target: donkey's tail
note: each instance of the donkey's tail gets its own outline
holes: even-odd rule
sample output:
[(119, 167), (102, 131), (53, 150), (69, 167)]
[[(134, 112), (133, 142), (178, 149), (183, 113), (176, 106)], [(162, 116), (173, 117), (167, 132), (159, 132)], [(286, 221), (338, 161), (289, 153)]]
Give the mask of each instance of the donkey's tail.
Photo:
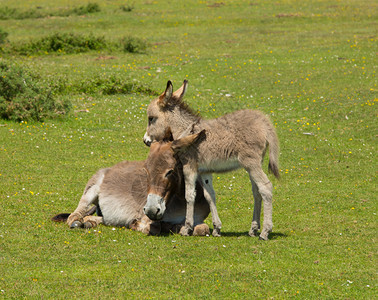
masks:
[(279, 143), (277, 135), (275, 130), (273, 126), (272, 127), (270, 131), (269, 131), (267, 139), (269, 146), (269, 163), (268, 170), (273, 173), (276, 178), (280, 178), (279, 169)]
[[(56, 215), (50, 219), (53, 221), (56, 222), (66, 222), (68, 218), (70, 215), (70, 213), (63, 213)], [(86, 212), (85, 216), (93, 215), (96, 211), (97, 210), (97, 206), (93, 206)]]

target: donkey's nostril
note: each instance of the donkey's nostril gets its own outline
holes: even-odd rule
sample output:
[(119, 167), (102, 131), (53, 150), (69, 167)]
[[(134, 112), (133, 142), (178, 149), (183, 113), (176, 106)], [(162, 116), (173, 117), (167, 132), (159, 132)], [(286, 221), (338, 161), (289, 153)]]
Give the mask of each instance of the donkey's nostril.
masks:
[(157, 215), (160, 211), (160, 208), (157, 208)]

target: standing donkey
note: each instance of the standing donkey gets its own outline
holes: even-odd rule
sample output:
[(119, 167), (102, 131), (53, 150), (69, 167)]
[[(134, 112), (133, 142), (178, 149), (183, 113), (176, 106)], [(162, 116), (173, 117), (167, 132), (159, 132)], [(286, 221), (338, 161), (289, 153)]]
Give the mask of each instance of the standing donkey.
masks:
[(279, 143), (275, 129), (271, 122), (262, 112), (248, 109), (234, 112), (215, 119), (205, 120), (191, 110), (182, 100), (187, 88), (187, 81), (185, 80), (183, 85), (174, 93), (171, 81), (168, 81), (165, 92), (156, 99), (152, 100), (147, 109), (148, 123), (147, 130), (144, 136), (144, 141), (148, 146), (154, 141), (162, 140), (169, 130), (172, 134), (174, 139), (176, 139), (205, 130), (206, 135), (204, 139), (194, 147), (190, 147), (180, 153), (180, 159), (183, 165), (183, 171), (185, 179), (185, 196), (187, 203), (185, 226), (181, 227), (180, 234), (185, 235), (191, 234), (193, 230), (193, 216), (196, 193), (195, 186), (197, 178), (202, 184), (204, 195), (209, 204), (214, 228), (212, 236), (220, 236), (221, 222), (217, 212), (215, 194), (212, 181), (212, 172), (227, 172), (242, 167), (248, 172), (252, 186), (254, 201), (254, 208), (252, 224), (249, 232), (249, 236), (257, 236), (260, 225), (261, 204), (262, 200), (264, 204), (264, 215), (263, 226), (259, 238), (266, 241), (273, 227), (272, 218), (272, 184), (262, 169), (262, 163), (269, 145), (269, 169), (278, 179), (279, 175), (278, 163)]

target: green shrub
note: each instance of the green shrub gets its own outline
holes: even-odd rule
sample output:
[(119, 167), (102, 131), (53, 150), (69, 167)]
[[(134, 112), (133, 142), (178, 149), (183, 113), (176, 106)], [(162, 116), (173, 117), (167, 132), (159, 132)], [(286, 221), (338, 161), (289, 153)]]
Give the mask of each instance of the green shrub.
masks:
[(145, 53), (147, 48), (147, 43), (143, 40), (139, 38), (128, 36), (129, 37), (124, 37), (121, 41), (121, 46), (122, 44), (123, 51), (131, 53)]
[(125, 4), (120, 6), (120, 10), (122, 10), (124, 12), (131, 12), (134, 8), (134, 6), (133, 5)]
[(6, 41), (8, 34), (9, 33), (5, 32), (1, 27), (0, 29), (0, 45), (6, 42)]
[(62, 94), (96, 94), (109, 95), (122, 94), (139, 93), (156, 96), (160, 93), (136, 82), (132, 82), (127, 78), (122, 77), (114, 74), (100, 74), (79, 80), (72, 80), (64, 76), (59, 78), (54, 77), (54, 82), (49, 85), (53, 87), (55, 92)]
[(10, 8), (6, 6), (4, 7), (0, 7), (0, 20), (17, 19), (22, 19), (43, 18), (49, 16), (57, 16), (66, 17), (72, 15), (81, 15), (93, 13), (98, 12), (101, 10), (99, 5), (96, 3), (89, 3), (85, 6), (82, 6), (71, 9), (66, 10), (52, 11), (44, 11), (38, 8), (36, 9), (20, 10), (16, 8)]
[(77, 34), (69, 33), (56, 33), (49, 36), (47, 36), (35, 41), (31, 41), (18, 45), (13, 45), (13, 51), (14, 51), (22, 55), (26, 55), (42, 53), (58, 52), (69, 53), (79, 53), (86, 52), (92, 50), (98, 50), (106, 48), (107, 44), (104, 37), (96, 37), (92, 35), (85, 36)]
[(0, 7), (0, 19), (2, 20), (15, 19), (21, 19), (38, 18), (42, 18), (46, 16), (43, 12), (37, 9), (32, 9), (24, 11), (14, 8), (10, 8), (6, 6), (4, 7)]
[(72, 9), (71, 14), (81, 15), (98, 12), (101, 11), (100, 6), (96, 3), (89, 3), (85, 6), (81, 6), (77, 8)]
[(1, 62), (0, 65), (0, 118), (17, 121), (26, 120), (32, 120), (41, 121), (47, 118), (66, 113), (70, 110), (71, 104), (66, 101), (59, 101), (54, 99), (53, 93), (46, 88), (40, 86), (37, 77), (17, 66), (8, 64)]
[(93, 50), (112, 50), (121, 48), (122, 51), (132, 53), (145, 53), (148, 45), (145, 41), (139, 38), (129, 36), (124, 38), (119, 43), (113, 43), (106, 40), (103, 36), (97, 37), (91, 34), (86, 36), (84, 35), (69, 33), (56, 33), (49, 36), (46, 36), (37, 40), (31, 40), (28, 42), (17, 44), (13, 44), (8, 51), (16, 54), (25, 55), (39, 54), (58, 53), (81, 53)]

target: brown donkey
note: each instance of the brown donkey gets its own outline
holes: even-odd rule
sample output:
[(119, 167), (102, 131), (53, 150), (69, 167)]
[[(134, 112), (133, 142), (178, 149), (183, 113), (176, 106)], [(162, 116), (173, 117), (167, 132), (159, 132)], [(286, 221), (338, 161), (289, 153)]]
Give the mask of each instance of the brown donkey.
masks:
[(279, 144), (275, 129), (270, 120), (261, 111), (249, 110), (240, 110), (215, 119), (205, 120), (191, 110), (182, 100), (187, 87), (187, 81), (184, 82), (181, 88), (174, 93), (172, 83), (168, 81), (165, 92), (156, 99), (152, 100), (147, 109), (148, 123), (147, 130), (144, 136), (144, 141), (148, 146), (151, 142), (162, 140), (169, 130), (175, 140), (185, 136), (205, 130), (205, 138), (195, 146), (189, 147), (178, 154), (183, 165), (183, 172), (185, 179), (185, 195), (187, 206), (185, 226), (179, 231), (183, 235), (190, 235), (193, 229), (193, 216), (196, 193), (195, 184), (197, 179), (202, 183), (204, 195), (209, 204), (214, 228), (213, 236), (220, 236), (221, 222), (217, 212), (215, 194), (212, 182), (212, 172), (226, 172), (242, 167), (248, 172), (252, 186), (254, 201), (254, 208), (252, 224), (249, 232), (249, 236), (256, 236), (260, 227), (261, 201), (264, 203), (264, 216), (263, 227), (259, 238), (266, 240), (273, 227), (272, 218), (272, 185), (262, 168), (263, 159), (269, 145), (269, 168), (275, 176), (279, 177), (278, 161), (279, 151)]
[[(172, 142), (152, 143), (148, 158), (144, 161), (134, 162), (124, 161), (110, 168), (101, 169), (89, 180), (76, 210), (71, 214), (60, 214), (54, 217), (54, 221), (66, 221), (71, 228), (81, 227), (90, 228), (102, 223), (106, 225), (117, 226), (123, 226), (149, 234), (155, 235), (161, 232), (178, 231), (184, 223), (186, 210), (185, 191), (185, 186), (181, 162), (174, 156), (171, 147)], [(205, 235), (210, 233), (208, 226), (203, 223), (210, 211), (209, 206), (204, 197), (201, 186), (197, 183), (197, 193), (194, 217), (195, 235)], [(162, 197), (161, 209), (152, 209), (144, 208), (147, 199), (153, 202), (156, 192)], [(196, 134), (178, 140), (174, 143), (183, 147), (196, 141), (200, 135)], [(91, 216), (96, 209), (98, 216)]]

